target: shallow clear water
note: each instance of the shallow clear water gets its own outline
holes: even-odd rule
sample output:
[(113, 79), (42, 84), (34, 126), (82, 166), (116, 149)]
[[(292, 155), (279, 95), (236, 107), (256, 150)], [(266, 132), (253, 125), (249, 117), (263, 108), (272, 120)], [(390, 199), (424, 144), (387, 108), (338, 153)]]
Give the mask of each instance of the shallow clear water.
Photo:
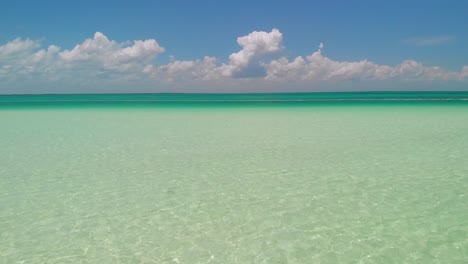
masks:
[(377, 104), (272, 105), (227, 107), (202, 105), (181, 107), (134, 106), (78, 107), (57, 106), (0, 107), (0, 263), (468, 263), (468, 104), (413, 103)]

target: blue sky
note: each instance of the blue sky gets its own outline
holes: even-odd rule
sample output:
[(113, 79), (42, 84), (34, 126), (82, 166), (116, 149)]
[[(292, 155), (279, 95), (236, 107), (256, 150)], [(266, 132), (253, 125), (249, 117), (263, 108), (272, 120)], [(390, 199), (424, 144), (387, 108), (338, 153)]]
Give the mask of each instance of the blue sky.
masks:
[[(0, 11), (0, 93), (159, 92), (231, 92), (350, 90), (403, 90), (468, 90), (468, 57), (468, 2), (464, 1), (151, 1), (86, 1), (73, 2), (64, 1), (14, 1), (2, 4)], [(237, 40), (243, 37), (244, 47)], [(143, 44), (135, 44), (134, 40), (141, 40)], [(233, 54), (237, 54), (234, 59), (229, 58)], [(52, 44), (53, 49), (46, 52)]]

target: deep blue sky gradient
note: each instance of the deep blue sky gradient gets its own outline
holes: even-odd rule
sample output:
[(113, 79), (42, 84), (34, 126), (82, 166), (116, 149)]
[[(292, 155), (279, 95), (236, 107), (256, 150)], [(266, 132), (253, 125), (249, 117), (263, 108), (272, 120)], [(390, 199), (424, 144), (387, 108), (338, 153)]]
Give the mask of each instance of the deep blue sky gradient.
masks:
[[(238, 50), (236, 38), (257, 30), (268, 31), (277, 27), (283, 33), (287, 56), (292, 58), (298, 55), (307, 55), (316, 50), (319, 43), (324, 42), (326, 55), (335, 59), (352, 61), (366, 59), (383, 64), (395, 65), (406, 59), (413, 59), (428, 65), (437, 65), (449, 70), (458, 70), (468, 62), (468, 1), (335, 1), (182, 1), (178, 0), (150, 1), (146, 0), (134, 1), (57, 1), (53, 0), (35, 1), (3, 1), (0, 10), (0, 45), (17, 37), (36, 39), (41, 39), (44, 45), (53, 44), (68, 49), (90, 37), (97, 31), (103, 32), (111, 39), (121, 42), (128, 40), (154, 38), (167, 50), (158, 61), (164, 64), (170, 55), (187, 60), (201, 58), (206, 55), (214, 56), (226, 61), (229, 54)], [(454, 36), (454, 41), (442, 45), (422, 46), (410, 45), (407, 40), (415, 38), (432, 38), (440, 36)]]

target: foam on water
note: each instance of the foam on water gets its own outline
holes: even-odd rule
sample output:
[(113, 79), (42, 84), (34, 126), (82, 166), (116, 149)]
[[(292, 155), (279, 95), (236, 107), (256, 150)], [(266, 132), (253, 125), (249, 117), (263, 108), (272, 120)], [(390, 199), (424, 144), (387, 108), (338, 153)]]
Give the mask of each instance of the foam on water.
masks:
[(228, 108), (220, 107), (64, 107), (4, 108), (0, 110), (0, 263), (331, 263), (466, 263), (468, 256), (468, 161), (468, 104), (378, 104), (286, 107), (269, 106)]

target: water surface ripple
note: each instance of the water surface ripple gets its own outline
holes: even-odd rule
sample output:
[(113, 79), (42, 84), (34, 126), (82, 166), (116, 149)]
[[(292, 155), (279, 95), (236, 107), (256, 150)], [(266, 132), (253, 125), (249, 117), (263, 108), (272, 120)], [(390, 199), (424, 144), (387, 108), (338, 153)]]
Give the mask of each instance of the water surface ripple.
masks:
[(468, 263), (468, 104), (402, 104), (362, 104), (304, 105), (297, 107), (222, 107), (205, 105), (181, 107), (83, 107), (69, 106), (0, 107), (0, 263)]

